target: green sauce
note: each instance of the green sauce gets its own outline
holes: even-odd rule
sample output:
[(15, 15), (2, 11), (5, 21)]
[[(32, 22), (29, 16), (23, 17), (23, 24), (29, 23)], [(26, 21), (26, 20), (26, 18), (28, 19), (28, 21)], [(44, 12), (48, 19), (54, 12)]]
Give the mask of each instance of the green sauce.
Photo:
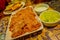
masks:
[(39, 16), (42, 21), (49, 22), (55, 22), (60, 19), (60, 15), (59, 12), (51, 10), (46, 11), (42, 12), (40, 16)]

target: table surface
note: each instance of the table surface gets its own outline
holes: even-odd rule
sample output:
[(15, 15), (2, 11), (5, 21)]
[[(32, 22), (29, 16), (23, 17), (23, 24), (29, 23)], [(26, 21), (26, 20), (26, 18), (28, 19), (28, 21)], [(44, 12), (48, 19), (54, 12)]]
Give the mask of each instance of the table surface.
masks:
[[(46, 27), (43, 28), (43, 30), (37, 32), (26, 36), (21, 38), (15, 39), (16, 40), (60, 40), (60, 24), (55, 27), (50, 28)], [(0, 40), (4, 40), (6, 31), (8, 24), (10, 16), (7, 16), (3, 17), (0, 21)], [(55, 9), (53, 5), (52, 7), (53, 3), (52, 5), (50, 4), (53, 2), (58, 5), (58, 3), (57, 3), (53, 1), (51, 2), (47, 3), (52, 6), (51, 7), (56, 10), (59, 11), (60, 11), (59, 9), (59, 5), (58, 7), (55, 5), (56, 6)]]
[[(58, 25), (57, 26), (52, 28), (44, 27), (43, 30), (37, 32), (26, 36), (21, 38), (15, 39), (16, 40), (60, 40), (60, 24)], [(3, 26), (2, 25), (3, 29), (2, 30), (4, 31), (1, 31), (0, 36), (0, 40), (4, 40), (5, 34), (6, 32), (6, 28), (8, 24), (8, 21), (10, 17), (8, 16), (5, 17), (0, 20), (0, 27), (1, 27), (2, 24)], [(2, 28), (0, 28), (0, 29), (1, 29)]]

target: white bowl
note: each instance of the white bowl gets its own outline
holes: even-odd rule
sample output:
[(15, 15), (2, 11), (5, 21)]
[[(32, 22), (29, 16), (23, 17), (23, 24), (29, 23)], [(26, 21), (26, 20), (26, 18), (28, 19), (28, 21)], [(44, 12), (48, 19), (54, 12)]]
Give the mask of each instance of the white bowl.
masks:
[(42, 4), (37, 4), (34, 8), (34, 10), (38, 13), (39, 13), (48, 9), (49, 7), (49, 5), (48, 4), (40, 3)]
[(42, 20), (42, 23), (46, 26), (50, 27), (55, 26), (59, 24), (59, 20), (56, 22), (43, 22)]
[[(60, 21), (60, 19), (59, 19), (54, 22), (46, 22), (40, 19), (44, 25), (50, 27), (58, 25)], [(60, 13), (54, 10), (51, 10), (56, 12), (59, 13), (60, 16)], [(52, 14), (51, 16), (53, 16)], [(41, 15), (41, 14), (40, 13), (40, 15)]]

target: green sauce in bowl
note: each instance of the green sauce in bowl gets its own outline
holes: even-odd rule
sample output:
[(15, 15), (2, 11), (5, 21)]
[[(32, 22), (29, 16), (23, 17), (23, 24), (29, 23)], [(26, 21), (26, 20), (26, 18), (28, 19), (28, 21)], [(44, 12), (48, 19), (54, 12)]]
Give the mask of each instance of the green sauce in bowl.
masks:
[(60, 18), (60, 13), (56, 11), (52, 10), (49, 10), (42, 12), (39, 17), (42, 21), (47, 22), (57, 22)]

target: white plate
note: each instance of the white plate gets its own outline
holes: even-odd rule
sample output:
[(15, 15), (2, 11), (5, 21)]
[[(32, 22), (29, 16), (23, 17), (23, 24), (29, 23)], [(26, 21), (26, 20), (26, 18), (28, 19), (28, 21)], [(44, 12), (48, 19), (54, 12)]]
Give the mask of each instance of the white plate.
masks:
[(6, 15), (12, 14), (12, 13), (17, 11), (21, 9), (25, 6), (25, 3), (23, 2), (21, 2), (22, 6), (18, 9), (14, 11), (10, 12), (12, 11), (4, 11), (3, 13)]
[[(36, 16), (35, 18), (41, 23), (41, 24), (40, 28), (34, 31), (30, 32), (28, 32), (15, 38), (11, 38), (11, 32), (9, 30), (10, 23), (11, 21), (12, 15), (17, 14), (15, 13), (13, 14), (12, 14), (10, 19), (9, 24), (7, 29), (6, 36), (5, 40), (12, 40), (17, 38), (22, 37), (29, 34), (39, 31), (43, 29), (43, 25), (40, 20), (36, 13), (35, 12)], [(23, 8), (24, 9), (27, 7)], [(30, 7), (30, 6), (29, 5), (29, 7)], [(20, 10), (19, 9), (19, 11), (20, 11)], [(34, 10), (33, 11), (34, 13)]]

